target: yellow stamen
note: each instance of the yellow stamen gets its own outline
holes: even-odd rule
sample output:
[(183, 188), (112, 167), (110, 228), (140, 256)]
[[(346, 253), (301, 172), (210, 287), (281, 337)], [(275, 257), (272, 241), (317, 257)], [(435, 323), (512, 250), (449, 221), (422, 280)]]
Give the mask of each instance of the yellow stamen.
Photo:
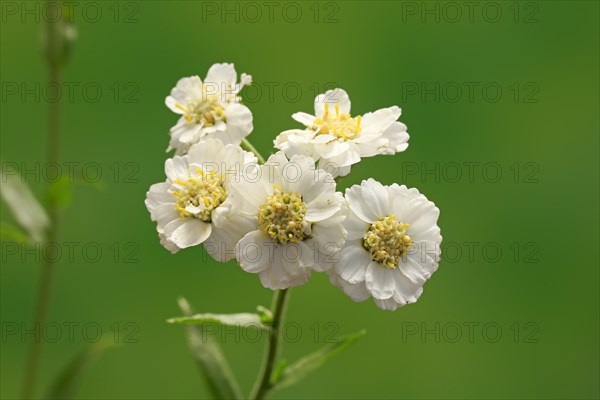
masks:
[(340, 103), (335, 103), (335, 115), (330, 115), (329, 110), (329, 104), (325, 102), (323, 115), (319, 118), (315, 118), (314, 122), (307, 126), (312, 130), (317, 131), (318, 134), (330, 134), (342, 140), (352, 140), (359, 136), (361, 131), (361, 117), (359, 116), (354, 118), (349, 114), (340, 112)]
[(363, 237), (363, 247), (370, 252), (372, 260), (380, 263), (386, 267), (391, 268), (396, 268), (401, 259), (407, 254), (408, 250), (413, 244), (412, 240), (406, 231), (408, 224), (397, 221), (395, 215), (390, 215), (374, 222), (370, 227)]
[[(180, 191), (173, 191), (172, 193), (177, 199), (175, 207), (179, 213), (181, 218), (193, 217), (208, 223), (212, 221), (212, 211), (218, 207), (226, 199), (227, 195), (222, 179), (214, 173), (206, 174), (199, 168), (196, 168), (197, 176), (191, 177), (184, 181), (178, 179), (173, 182), (183, 187)], [(194, 210), (202, 206), (201, 211), (187, 211), (188, 206), (192, 206)]]
[(266, 202), (260, 206), (260, 210), (258, 216), (259, 226), (260, 230), (266, 233), (279, 244), (292, 243), (298, 243), (309, 237), (311, 227), (310, 223), (304, 220), (304, 216), (306, 212), (306, 206), (300, 194), (296, 193), (283, 192), (283, 190), (280, 186), (273, 184), (274, 192), (268, 196)]

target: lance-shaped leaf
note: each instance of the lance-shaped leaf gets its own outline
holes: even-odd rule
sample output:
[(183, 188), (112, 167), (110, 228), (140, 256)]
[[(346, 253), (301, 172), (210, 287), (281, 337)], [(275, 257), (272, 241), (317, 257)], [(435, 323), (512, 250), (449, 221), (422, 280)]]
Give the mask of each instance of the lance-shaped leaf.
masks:
[(29, 238), (22, 230), (17, 227), (10, 224), (0, 223), (0, 240), (9, 241), (17, 243), (25, 243), (29, 242)]
[(268, 325), (264, 324), (261, 315), (252, 313), (220, 314), (204, 313), (206, 314), (196, 314), (191, 316), (177, 317), (166, 320), (168, 323), (177, 324), (190, 324), (195, 325), (214, 324), (218, 325), (239, 327), (244, 328), (249, 327), (253, 327), (264, 330), (269, 329)]
[[(188, 344), (196, 362), (204, 377), (208, 387), (210, 396), (215, 399), (242, 399), (242, 393), (230, 367), (216, 340), (205, 332), (202, 325), (192, 325), (185, 326), (187, 332)], [(193, 313), (189, 304), (186, 299), (180, 297), (179, 302), (180, 308), (185, 315), (190, 317)]]
[(302, 358), (290, 365), (286, 365), (285, 362), (280, 363), (273, 376), (273, 381), (271, 390), (276, 390), (291, 386), (299, 382), (309, 374), (316, 370), (333, 357), (352, 345), (355, 341), (366, 334), (366, 330), (362, 330), (356, 333), (338, 338), (335, 342), (328, 344), (319, 350)]
[(27, 184), (22, 179), (20, 175), (15, 171), (2, 168), (1, 173), (2, 183), (0, 193), (3, 199), (12, 213), (15, 219), (23, 228), (34, 242), (42, 242), (44, 238), (44, 233), (49, 224), (49, 219), (45, 211), (34, 196)]
[(45, 398), (50, 399), (72, 399), (76, 398), (76, 393), (83, 377), (91, 365), (101, 354), (105, 350), (113, 345), (110, 339), (103, 339), (95, 343), (89, 345), (74, 358), (60, 374), (55, 381)]

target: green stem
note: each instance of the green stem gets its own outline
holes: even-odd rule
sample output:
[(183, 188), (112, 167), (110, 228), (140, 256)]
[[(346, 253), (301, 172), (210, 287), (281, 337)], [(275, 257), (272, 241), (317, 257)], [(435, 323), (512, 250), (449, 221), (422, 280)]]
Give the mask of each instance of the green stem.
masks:
[[(25, 375), (22, 390), (22, 398), (27, 399), (31, 398), (35, 390), (43, 344), (40, 333), (43, 329), (47, 319), (49, 302), (55, 265), (55, 260), (45, 257), (42, 269), (37, 295), (34, 318), (34, 324), (38, 337), (31, 343), (26, 363)], [(60, 158), (60, 108), (59, 101), (48, 103), (47, 152), (47, 163), (58, 163)], [(60, 41), (58, 26), (54, 25), (61, 21), (49, 22), (47, 26), (46, 48), (49, 68), (49, 82), (51, 86), (59, 87), (61, 81), (60, 66), (56, 59), (54, 52)], [(58, 239), (59, 213), (58, 206), (52, 198), (48, 205), (48, 210), (50, 222), (47, 238), (47, 243), (56, 243)], [(56, 1), (48, 0), (48, 3), (56, 3)]]
[(251, 399), (258, 400), (264, 399), (272, 386), (271, 379), (279, 350), (279, 341), (288, 298), (289, 289), (275, 291), (273, 298), (273, 320), (271, 328), (269, 332), (269, 341), (259, 377), (252, 392)]
[(245, 138), (243, 139), (242, 140), (241, 147), (246, 150), (251, 152), (257, 157), (259, 164), (263, 164), (265, 163), (265, 159), (263, 157), (253, 145)]

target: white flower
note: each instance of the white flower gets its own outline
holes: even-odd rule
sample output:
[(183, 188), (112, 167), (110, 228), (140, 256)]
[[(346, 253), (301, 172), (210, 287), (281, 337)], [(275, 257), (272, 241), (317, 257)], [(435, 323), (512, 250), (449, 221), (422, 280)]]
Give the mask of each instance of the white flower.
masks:
[(227, 144), (239, 145), (244, 137), (250, 134), (253, 128), (253, 118), (249, 109), (240, 103), (241, 98), (237, 95), (242, 87), (251, 83), (252, 77), (242, 72), (240, 83), (236, 83), (237, 79), (237, 74), (233, 64), (215, 64), (209, 69), (204, 83), (197, 75), (180, 79), (164, 102), (174, 112), (182, 116), (174, 127), (170, 130), (171, 139), (167, 152), (176, 148), (178, 155), (185, 154), (191, 145), (205, 139), (216, 138)]
[(304, 284), (308, 279), (312, 271), (324, 271), (331, 267), (344, 241), (346, 232), (342, 225), (347, 211), (342, 194), (335, 191), (336, 185), (332, 176), (321, 169), (315, 169), (315, 160), (306, 156), (294, 156), (289, 161), (281, 151), (270, 157), (265, 164), (260, 167), (260, 173), (257, 180), (253, 182), (248, 181), (233, 185), (231, 194), (232, 208), (238, 214), (242, 213), (253, 218), (255, 227), (240, 240), (236, 247), (236, 257), (243, 270), (252, 273), (258, 273), (263, 286), (276, 290)]
[(437, 269), (441, 252), (440, 247), (442, 238), (437, 224), (439, 209), (416, 189), (398, 185), (384, 186), (372, 178), (345, 190), (349, 209), (348, 216), (344, 222), (347, 233), (347, 239), (335, 267), (328, 271), (332, 283), (338, 286), (355, 301), (363, 301), (372, 296), (380, 308), (391, 310), (417, 301), (422, 292), (424, 284)]
[(293, 114), (293, 118), (306, 126), (305, 130), (296, 129), (283, 132), (274, 140), (275, 147), (285, 152), (288, 157), (298, 154), (308, 155), (319, 161), (319, 166), (331, 172), (336, 176), (343, 176), (348, 174), (352, 165), (358, 163), (362, 157), (370, 157), (381, 154), (392, 154), (403, 151), (408, 147), (408, 139), (407, 126), (397, 121), (401, 114), (401, 108), (394, 106), (360, 116), (351, 117), (350, 112), (350, 100), (346, 92), (341, 89), (335, 89), (319, 95), (315, 99), (315, 116), (301, 112)]
[(161, 244), (174, 254), (178, 250), (203, 243), (208, 253), (222, 262), (234, 257), (233, 249), (238, 240), (253, 227), (253, 219), (240, 215), (236, 215), (232, 212), (228, 199), (231, 184), (237, 180), (246, 179), (256, 173), (257, 161), (253, 154), (242, 150), (239, 146), (227, 145), (216, 139), (209, 139), (191, 147), (188, 154), (184, 156), (176, 156), (165, 161), (166, 182), (155, 184), (150, 187), (145, 204), (151, 215), (151, 219), (156, 222)]

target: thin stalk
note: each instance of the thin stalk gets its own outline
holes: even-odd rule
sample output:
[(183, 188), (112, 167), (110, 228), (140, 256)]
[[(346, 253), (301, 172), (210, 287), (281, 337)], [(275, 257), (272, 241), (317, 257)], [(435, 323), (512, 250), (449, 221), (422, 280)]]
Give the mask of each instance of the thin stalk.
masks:
[(246, 150), (251, 152), (257, 157), (259, 164), (264, 164), (265, 160), (261, 154), (258, 151), (246, 138), (242, 139), (241, 147)]
[[(41, 355), (43, 342), (40, 334), (47, 319), (49, 302), (55, 265), (55, 259), (48, 257), (44, 257), (38, 290), (34, 316), (34, 325), (37, 332), (35, 340), (31, 343), (27, 359), (21, 397), (25, 399), (31, 398), (35, 390)], [(47, 151), (47, 163), (58, 163), (60, 156), (60, 101), (48, 102)], [(47, 29), (47, 39), (46, 44), (47, 48), (49, 72), (49, 82), (51, 86), (59, 87), (61, 80), (60, 66), (50, 54), (59, 42), (58, 30), (54, 25), (59, 22), (48, 22)], [(59, 211), (56, 203), (52, 198), (48, 205), (48, 211), (50, 223), (47, 238), (47, 243), (56, 243), (58, 238)], [(48, 0), (49, 4), (55, 1)]]
[(273, 319), (272, 326), (269, 332), (269, 340), (260, 374), (252, 392), (251, 399), (258, 400), (264, 399), (271, 388), (272, 384), (271, 379), (279, 350), (279, 341), (281, 334), (281, 325), (282, 327), (287, 304), (289, 289), (275, 291), (273, 298)]

